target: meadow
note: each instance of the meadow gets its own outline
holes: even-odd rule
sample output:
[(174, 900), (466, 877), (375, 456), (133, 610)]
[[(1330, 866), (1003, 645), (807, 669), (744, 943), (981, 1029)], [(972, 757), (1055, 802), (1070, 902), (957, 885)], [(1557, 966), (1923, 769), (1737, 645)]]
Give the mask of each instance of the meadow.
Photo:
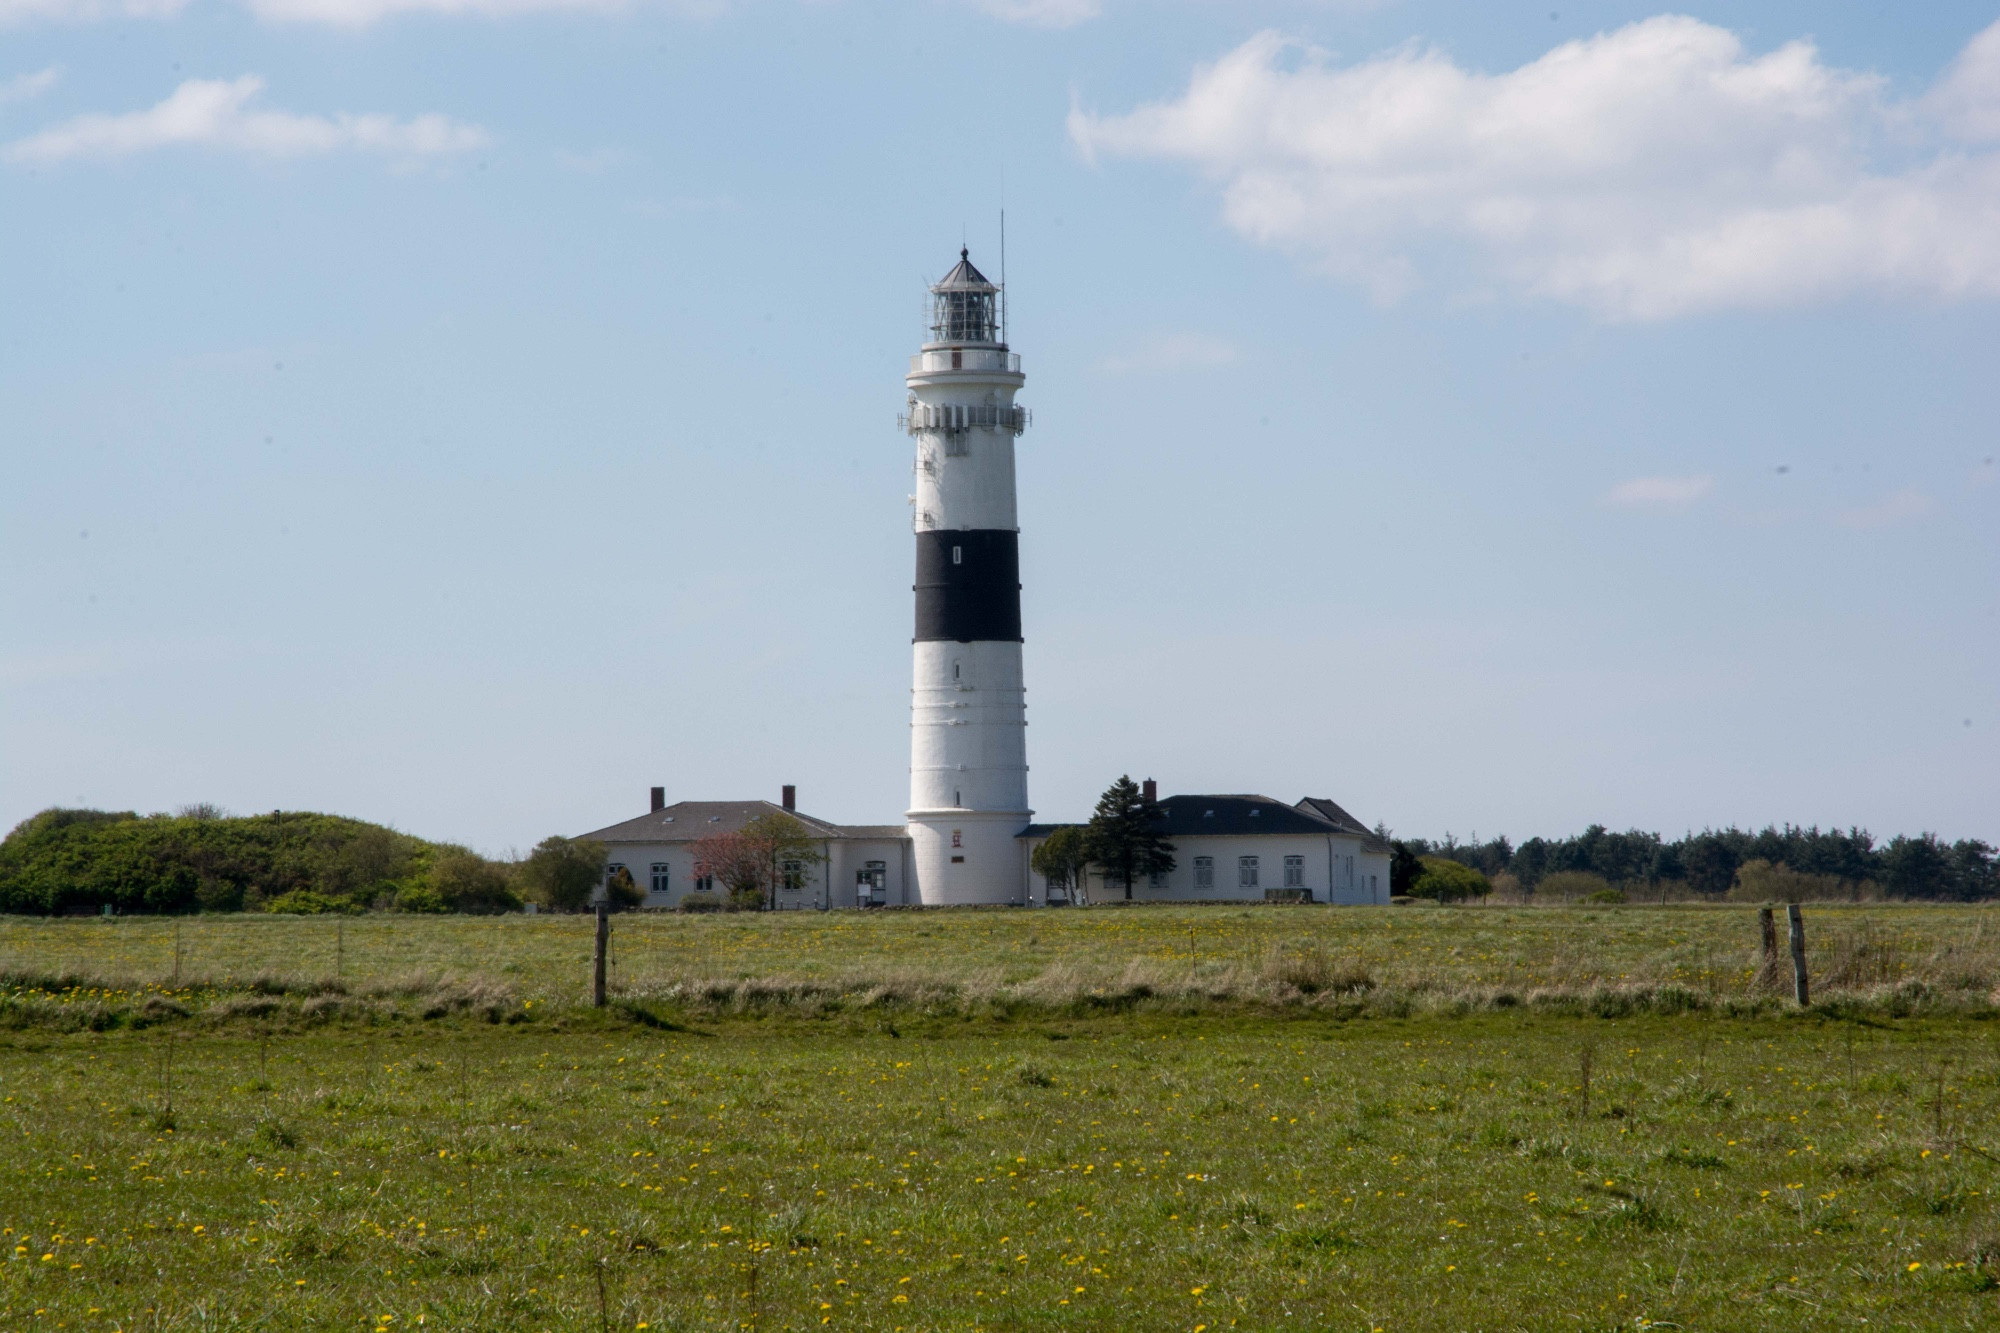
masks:
[(1817, 967), (1867, 970), (1804, 1012), (1759, 986), (1750, 909), (1176, 909), (620, 919), (614, 1004), (586, 1007), (587, 926), (550, 918), (351, 920), (183, 919), (175, 981), (172, 921), (0, 921), (0, 1327), (29, 1329), (940, 1330), (1054, 1328), (1202, 1330), (1989, 1328), (1999, 1319), (2000, 1047), (1981, 909), (1866, 907), (1808, 914)]

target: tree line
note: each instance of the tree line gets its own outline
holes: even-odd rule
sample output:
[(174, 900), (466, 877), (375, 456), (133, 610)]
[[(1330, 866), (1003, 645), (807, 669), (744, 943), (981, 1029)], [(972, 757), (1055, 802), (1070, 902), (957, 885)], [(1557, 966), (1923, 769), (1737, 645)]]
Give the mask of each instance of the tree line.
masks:
[[(1785, 824), (1754, 832), (1734, 827), (1686, 834), (1674, 841), (1640, 829), (1614, 833), (1601, 824), (1564, 839), (1531, 838), (1516, 846), (1506, 837), (1461, 842), (1448, 834), (1438, 842), (1420, 838), (1394, 839), (1384, 827), (1376, 831), (1401, 851), (1396, 863), (1408, 876), (1410, 861), (1449, 860), (1481, 873), (1497, 888), (1514, 887), (1526, 894), (1553, 887), (1583, 886), (1585, 876), (1616, 889), (1656, 890), (1664, 886), (1719, 898), (1734, 891), (1769, 889), (1768, 897), (1882, 896), (1931, 901), (1972, 901), (2000, 898), (2000, 860), (1994, 847), (1976, 838), (1948, 843), (1933, 833), (1895, 837), (1881, 843), (1863, 829), (1829, 830)], [(1392, 888), (1406, 892), (1392, 871)]]

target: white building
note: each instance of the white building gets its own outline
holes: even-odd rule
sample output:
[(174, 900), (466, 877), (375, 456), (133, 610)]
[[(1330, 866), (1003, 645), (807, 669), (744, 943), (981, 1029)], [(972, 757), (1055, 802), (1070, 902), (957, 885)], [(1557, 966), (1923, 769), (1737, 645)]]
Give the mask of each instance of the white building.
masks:
[(959, 262), (932, 290), (930, 337), (910, 363), (905, 427), (915, 441), (913, 524), (916, 541), (909, 833), (918, 898), (926, 905), (1016, 904), (1024, 902), (1025, 865), (1018, 835), (1029, 822), (1014, 443), (1027, 424), (1027, 412), (1012, 401), (1025, 378), (1004, 340), (1003, 292), (972, 265), (964, 248)]
[(695, 841), (713, 832), (735, 832), (756, 818), (776, 813), (792, 815), (819, 841), (824, 862), (809, 868), (797, 883), (779, 887), (777, 906), (781, 909), (821, 909), (838, 907), (911, 905), (917, 902), (911, 866), (911, 844), (903, 825), (845, 827), (797, 812), (794, 787), (786, 785), (779, 804), (761, 800), (664, 802), (664, 788), (653, 787), (649, 813), (581, 836), (607, 846), (607, 878), (622, 868), (630, 873), (636, 885), (646, 891), (646, 908), (672, 908), (690, 891), (714, 889), (696, 873)]
[[(1389, 900), (1391, 847), (1330, 799), (1306, 798), (1291, 806), (1262, 795), (1188, 795), (1160, 799), (1158, 830), (1173, 844), (1174, 870), (1140, 879), (1128, 887), (1095, 866), (1078, 886), (1052, 886), (1031, 870), (1027, 894), (1035, 903), (1060, 903), (1071, 897), (1098, 903), (1128, 899), (1138, 901), (1298, 901), (1339, 904), (1385, 903)], [(1032, 825), (1020, 835), (1030, 852), (1062, 825)], [(1150, 779), (1145, 785), (1148, 798), (1154, 793)]]
[[(1124, 886), (1094, 867), (1081, 885), (1053, 887), (1029, 868), (1033, 850), (1062, 824), (1031, 824), (1014, 836), (1011, 861), (1016, 870), (1003, 902), (1038, 906), (1126, 900), (1167, 902), (1268, 901), (1364, 904), (1388, 902), (1390, 847), (1334, 802), (1310, 797), (1291, 805), (1258, 795), (1192, 795), (1159, 799), (1160, 831), (1174, 845), (1175, 870)], [(708, 833), (736, 831), (760, 816), (781, 812), (797, 819), (819, 842), (823, 863), (808, 868), (798, 883), (779, 889), (780, 910), (924, 905), (915, 871), (916, 843), (904, 825), (840, 825), (797, 812), (793, 787), (785, 786), (780, 804), (761, 800), (664, 802), (664, 789), (653, 788), (650, 813), (582, 835), (608, 847), (607, 877), (624, 868), (646, 893), (647, 908), (674, 908), (689, 891), (711, 888), (697, 876), (695, 843)]]

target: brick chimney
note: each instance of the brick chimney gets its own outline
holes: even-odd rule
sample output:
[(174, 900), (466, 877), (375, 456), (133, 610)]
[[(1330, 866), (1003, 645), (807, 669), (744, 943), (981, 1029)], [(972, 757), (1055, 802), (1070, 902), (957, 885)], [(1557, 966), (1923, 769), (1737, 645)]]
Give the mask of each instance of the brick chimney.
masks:
[(1142, 782), (1142, 800), (1149, 804), (1157, 802), (1157, 785), (1155, 780), (1149, 777)]
[(796, 812), (796, 787), (792, 784), (784, 784), (781, 789), (781, 802), (783, 809), (789, 812)]
[(652, 812), (661, 812), (665, 807), (665, 788), (661, 786), (655, 786), (650, 789), (650, 808)]

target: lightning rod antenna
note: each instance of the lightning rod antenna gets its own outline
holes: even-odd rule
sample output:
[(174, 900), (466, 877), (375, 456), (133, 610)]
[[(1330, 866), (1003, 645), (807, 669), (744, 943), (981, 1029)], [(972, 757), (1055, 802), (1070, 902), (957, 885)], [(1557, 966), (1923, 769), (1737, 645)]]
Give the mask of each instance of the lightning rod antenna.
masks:
[(1000, 265), (1002, 280), (1001, 284), (1000, 319), (1000, 340), (1004, 346), (1007, 341), (1007, 316), (1005, 210), (1004, 203), (1000, 211)]

